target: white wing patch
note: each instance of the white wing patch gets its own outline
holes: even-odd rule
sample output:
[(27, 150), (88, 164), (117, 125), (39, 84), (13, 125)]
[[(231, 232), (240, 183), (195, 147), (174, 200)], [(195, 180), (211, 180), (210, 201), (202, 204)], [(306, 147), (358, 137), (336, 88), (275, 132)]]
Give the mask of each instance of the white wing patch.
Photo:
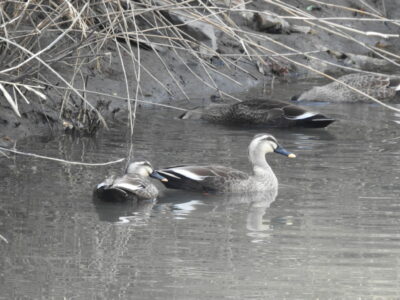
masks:
[(197, 181), (201, 181), (205, 179), (207, 177), (205, 176), (200, 176), (197, 174), (188, 170), (184, 169), (173, 169), (174, 172), (179, 174), (190, 179)]
[(118, 183), (113, 185), (112, 187), (115, 188), (117, 188), (129, 191), (136, 191), (142, 189), (143, 189), (143, 187), (142, 185), (138, 185), (127, 183), (121, 182), (123, 183)]
[(172, 177), (178, 179), (179, 179), (181, 178), (177, 176), (168, 172), (169, 171), (163, 171), (157, 170), (157, 172), (166, 176)]
[(103, 182), (99, 184), (98, 184), (96, 188), (99, 189), (106, 186), (110, 186), (104, 182)]
[(302, 114), (294, 117), (288, 117), (288, 119), (295, 120), (301, 120), (306, 119), (313, 116), (317, 115), (317, 113), (311, 112), (306, 112)]

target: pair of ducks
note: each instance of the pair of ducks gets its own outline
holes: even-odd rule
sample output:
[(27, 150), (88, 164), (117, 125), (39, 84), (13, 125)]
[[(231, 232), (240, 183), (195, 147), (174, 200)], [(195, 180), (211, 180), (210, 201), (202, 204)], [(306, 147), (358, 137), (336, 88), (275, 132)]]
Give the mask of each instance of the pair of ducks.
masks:
[(280, 146), (275, 138), (271, 134), (256, 134), (249, 145), (249, 160), (253, 167), (253, 174), (250, 175), (244, 172), (228, 167), (217, 165), (187, 165), (175, 166), (157, 170), (154, 170), (149, 162), (145, 161), (134, 162), (129, 165), (125, 174), (121, 177), (109, 177), (103, 183), (98, 184), (95, 191), (99, 197), (109, 200), (146, 200), (155, 199), (158, 195), (158, 191), (155, 185), (150, 181), (150, 176), (159, 180), (168, 188), (208, 193), (232, 193), (261, 192), (278, 188), (278, 180), (265, 158), (266, 154), (274, 152), (292, 158), (296, 157), (294, 153), (289, 152)]

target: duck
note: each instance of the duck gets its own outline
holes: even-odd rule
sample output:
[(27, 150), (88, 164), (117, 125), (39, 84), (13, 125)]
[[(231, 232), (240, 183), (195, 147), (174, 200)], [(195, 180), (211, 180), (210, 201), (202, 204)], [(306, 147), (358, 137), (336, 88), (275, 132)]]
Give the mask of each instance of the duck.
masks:
[(283, 101), (278, 100), (262, 99), (257, 98), (229, 104), (221, 103), (212, 103), (205, 107), (198, 107), (192, 110), (187, 111), (178, 118), (183, 119), (201, 119), (218, 123), (242, 125), (253, 125), (265, 127), (284, 128), (295, 127), (318, 128), (322, 128), (327, 126), (336, 120), (320, 113), (307, 110), (299, 106)]
[[(357, 73), (352, 73), (340, 77), (337, 79), (344, 83), (362, 91), (367, 94), (381, 101), (389, 102), (396, 99), (396, 95), (400, 89), (400, 77), (388, 75), (381, 75)], [(335, 81), (325, 85), (314, 87), (298, 96), (293, 96), (291, 100), (298, 101), (316, 101), (339, 102), (364, 102), (371, 101), (369, 98), (353, 90), (338, 82)]]
[(262, 192), (273, 189), (278, 188), (278, 180), (276, 176), (266, 160), (265, 155), (269, 153), (277, 153), (292, 158), (297, 156), (281, 147), (275, 137), (267, 133), (262, 133), (254, 136), (250, 143), (248, 148), (249, 160), (253, 168), (253, 174), (248, 174), (242, 171), (232, 168), (214, 164), (202, 165), (181, 165), (158, 169), (157, 173), (168, 180), (162, 182), (166, 188), (208, 193), (233, 193)]
[(95, 191), (96, 195), (101, 199), (114, 201), (137, 200), (147, 200), (156, 199), (159, 193), (157, 187), (150, 181), (150, 177), (156, 178), (162, 182), (168, 180), (154, 170), (151, 164), (147, 161), (137, 161), (129, 164), (124, 175), (119, 177), (114, 175), (107, 178), (102, 182), (96, 186)]

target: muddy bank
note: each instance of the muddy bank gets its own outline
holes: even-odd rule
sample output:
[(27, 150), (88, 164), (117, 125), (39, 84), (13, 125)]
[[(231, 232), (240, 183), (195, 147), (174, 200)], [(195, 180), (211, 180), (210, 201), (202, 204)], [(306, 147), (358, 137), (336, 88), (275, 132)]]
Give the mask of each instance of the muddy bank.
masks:
[[(87, 40), (99, 45), (94, 56), (90, 43), (79, 42), (73, 48), (68, 41), (69, 34), (63, 37), (61, 47), (66, 47), (71, 50), (64, 56), (46, 51), (40, 56), (62, 79), (43, 64), (36, 72), (31, 72), (33, 65), (26, 64), (18, 69), (19, 75), (13, 74), (9, 77), (7, 72), (0, 74), (0, 80), (38, 85), (44, 88), (42, 92), (47, 96), (46, 101), (26, 90), (29, 103), (20, 98), (11, 85), (3, 84), (17, 100), (21, 117), (17, 116), (4, 95), (0, 95), (0, 136), (4, 141), (34, 134), (57, 134), (68, 128), (84, 128), (84, 132), (91, 134), (89, 127), (96, 127), (102, 123), (91, 109), (96, 108), (110, 125), (115, 120), (127, 120), (129, 112), (135, 110), (134, 99), (141, 100), (136, 104), (161, 103), (171, 105), (189, 108), (207, 101), (211, 95), (219, 95), (225, 98), (236, 95), (244, 99), (247, 90), (257, 88), (262, 89), (267, 98), (272, 84), (278, 81), (292, 81), (321, 76), (309, 68), (337, 76), (357, 69), (378, 72), (397, 72), (396, 54), (400, 48), (399, 27), (393, 20), (400, 18), (400, 8), (396, 0), (380, 1), (367, 1), (363, 4), (352, 0), (329, 1), (330, 6), (309, 1), (289, 0), (283, 4), (265, 1), (255, 1), (244, 6), (241, 1), (232, 1), (234, 7), (228, 10), (225, 1), (210, 2), (208, 10), (203, 7), (195, 10), (209, 18), (204, 22), (187, 15), (166, 7), (159, 11), (165, 22), (179, 29), (180, 38), (174, 32), (168, 42), (162, 41), (160, 34), (147, 35), (146, 39), (132, 34), (129, 39), (117, 34), (122, 32), (114, 30), (116, 37), (108, 39), (104, 38), (105, 22), (93, 26), (86, 34)], [(50, 44), (59, 37), (62, 31), (52, 30), (43, 30), (35, 36), (41, 42), (33, 45), (31, 50), (36, 53)], [(18, 65), (13, 58), (15, 46), (2, 41), (2, 70)], [(23, 40), (22, 36), (32, 31), (32, 26), (22, 22), (25, 26), (9, 32), (17, 43)], [(148, 16), (144, 13), (136, 19), (135, 26), (152, 33)], [(136, 5), (139, 10), (143, 3), (139, 1)], [(165, 5), (164, 1), (158, 1), (159, 6)], [(26, 71), (29, 76), (20, 76)], [(171, 111), (174, 116), (180, 113)], [(129, 105), (127, 98), (132, 100)]]

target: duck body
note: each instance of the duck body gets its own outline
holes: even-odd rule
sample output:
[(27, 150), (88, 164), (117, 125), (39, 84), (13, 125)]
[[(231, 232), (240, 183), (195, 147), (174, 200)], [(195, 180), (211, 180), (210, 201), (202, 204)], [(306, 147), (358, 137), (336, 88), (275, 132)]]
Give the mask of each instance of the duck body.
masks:
[(96, 195), (100, 198), (111, 201), (143, 200), (148, 200), (157, 198), (158, 194), (158, 189), (150, 180), (150, 176), (162, 180), (166, 180), (157, 174), (146, 160), (142, 162), (134, 162), (129, 165), (125, 174), (121, 177), (111, 176), (96, 186), (95, 191)]
[(260, 192), (278, 188), (278, 180), (265, 158), (266, 153), (274, 152), (282, 154), (289, 157), (295, 157), (295, 155), (280, 147), (274, 137), (268, 134), (259, 134), (254, 137), (249, 146), (249, 159), (253, 167), (253, 174), (249, 174), (232, 168), (218, 165), (185, 165), (175, 166), (157, 170), (157, 172), (168, 180), (162, 183), (168, 188), (179, 189), (199, 192), (212, 193), (231, 193)]
[[(246, 173), (235, 169), (218, 165), (179, 165), (160, 170), (157, 171), (165, 177), (168, 178), (168, 182), (163, 184), (168, 188), (208, 193), (219, 193), (240, 192), (246, 189), (253, 191), (258, 191), (270, 188), (277, 185), (277, 180), (274, 174), (272, 174), (266, 178), (253, 178)], [(266, 187), (266, 183), (271, 186)]]
[[(389, 102), (396, 99), (396, 95), (400, 89), (400, 76), (379, 75), (369, 74), (353, 73), (337, 78), (342, 82), (362, 91), (367, 94), (379, 100)], [(303, 101), (318, 101), (341, 102), (366, 102), (371, 101), (369, 98), (352, 90), (340, 83), (335, 81), (323, 86), (314, 87), (298, 96), (293, 97), (292, 100)]]
[(309, 111), (298, 106), (283, 101), (260, 99), (253, 99), (231, 104), (217, 104), (213, 103), (203, 108), (197, 108), (182, 115), (181, 119), (190, 119), (199, 118), (213, 122), (239, 125), (243, 124), (250, 125), (270, 127), (286, 128), (291, 127), (301, 127), (320, 128), (325, 127), (335, 121), (334, 119), (327, 117), (320, 113)]

